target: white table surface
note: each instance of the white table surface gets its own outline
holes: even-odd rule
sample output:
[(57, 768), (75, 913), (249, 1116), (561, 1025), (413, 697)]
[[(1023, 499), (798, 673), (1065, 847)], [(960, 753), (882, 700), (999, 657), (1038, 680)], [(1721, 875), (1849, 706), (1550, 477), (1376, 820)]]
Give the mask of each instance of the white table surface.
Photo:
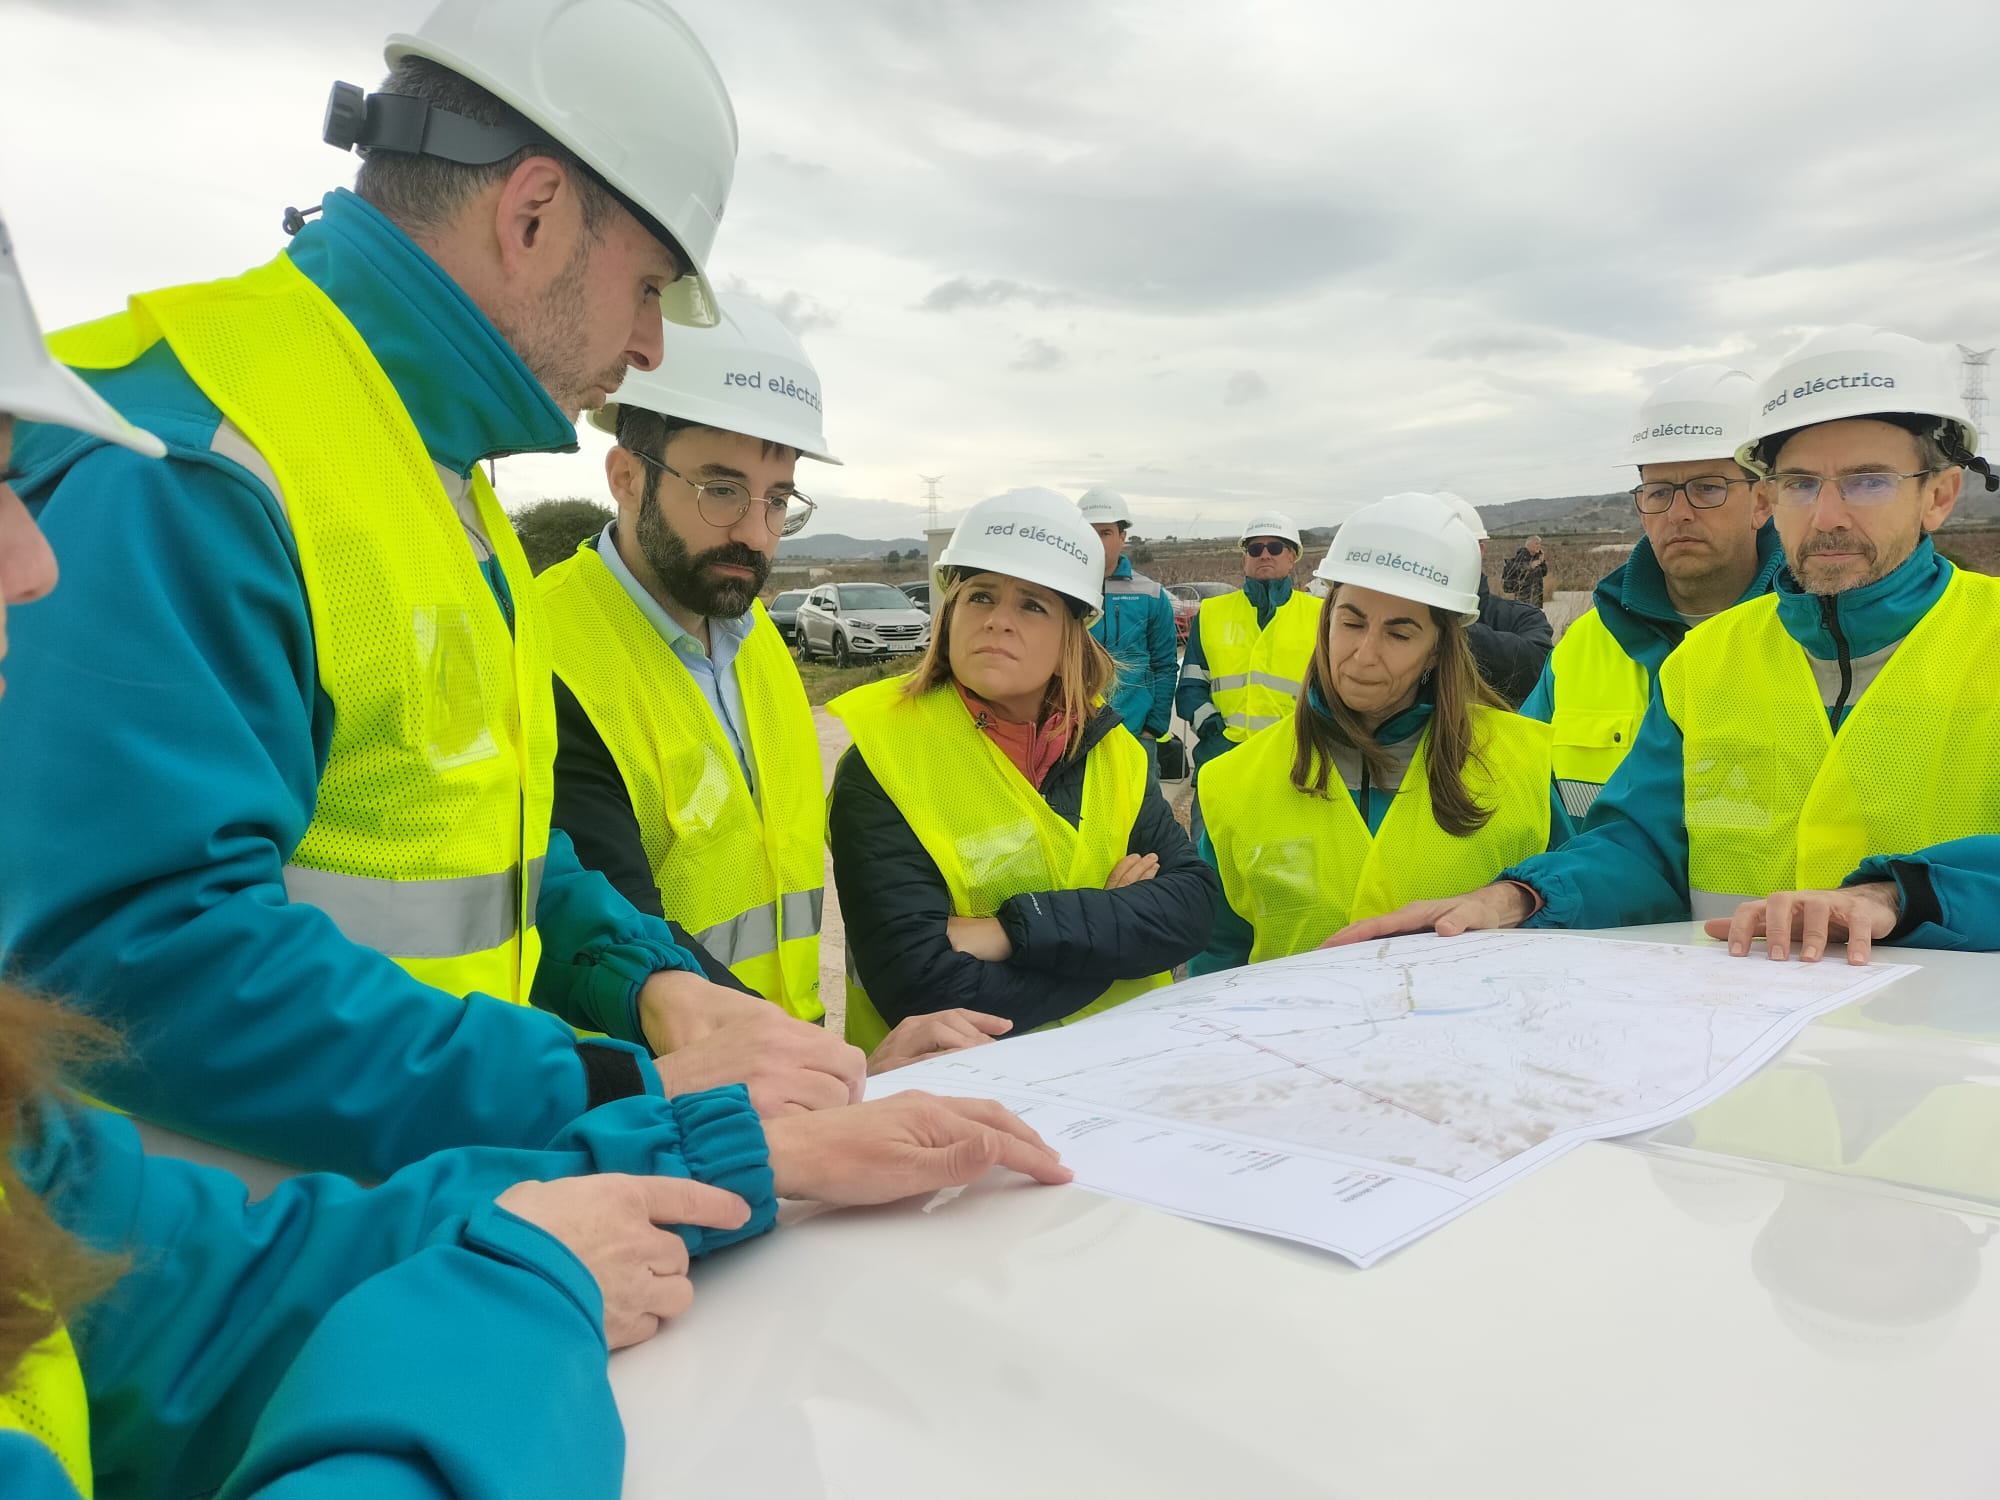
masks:
[[(835, 1213), (788, 1208), (780, 1230), (701, 1265), (693, 1310), (610, 1367), (628, 1434), (628, 1497), (1278, 1497), (1939, 1497), (2000, 1496), (2000, 1289), (1984, 1280), (2000, 1210), (2000, 957), (1894, 950), (1924, 971), (1811, 1026), (1781, 1059), (1714, 1110), (1641, 1139), (1587, 1146), (1365, 1273), (1307, 1247), (1192, 1222), (1087, 1192), (995, 1177), (947, 1201)], [(1651, 940), (1698, 940), (1692, 923), (1625, 933)]]

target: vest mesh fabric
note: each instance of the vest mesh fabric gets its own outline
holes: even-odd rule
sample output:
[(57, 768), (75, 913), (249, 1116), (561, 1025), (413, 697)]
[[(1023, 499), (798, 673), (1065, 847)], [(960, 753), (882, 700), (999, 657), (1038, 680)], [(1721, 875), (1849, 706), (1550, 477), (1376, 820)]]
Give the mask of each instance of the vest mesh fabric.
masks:
[[(1034, 891), (1099, 888), (1127, 852), (1148, 783), (1148, 759), (1137, 739), (1119, 725), (1092, 748), (1086, 762), (1080, 827), (1060, 817), (987, 736), (979, 732), (959, 695), (950, 683), (912, 700), (904, 695), (905, 677), (853, 689), (827, 706), (851, 730), (856, 749), (946, 879), (956, 916), (992, 917), (1006, 900)], [(886, 1035), (888, 1028), (849, 964), (847, 1039), (870, 1049)], [(1116, 982), (1064, 1023), (1097, 1013), (1169, 980), (1161, 973)], [(926, 1007), (918, 995), (901, 1008), (915, 1013)]]
[(1202, 601), (1199, 617), (1200, 639), (1210, 675), (1211, 700), (1225, 719), (1225, 738), (1240, 743), (1258, 730), (1290, 717), (1315, 647), (1322, 614), (1320, 599), (1294, 592), (1261, 630), (1257, 624), (1257, 607), (1242, 590)]
[(1696, 915), (1726, 914), (1733, 902), (1788, 889), (1835, 889), (1867, 856), (1910, 854), (1953, 838), (2000, 833), (2000, 689), (1990, 665), (2000, 654), (2000, 580), (1956, 570), (1937, 604), (1921, 619), (1833, 732), (1806, 654), (1782, 627), (1775, 594), (1746, 602), (1693, 629), (1660, 670), (1663, 705), (1682, 731), (1691, 895)]
[[(418, 433), (393, 386), (345, 315), (284, 256), (239, 278), (137, 295), (126, 313), (58, 335), (50, 344), (67, 362), (101, 368), (126, 364), (164, 336), (190, 377), (271, 464), (298, 549), (312, 619), (318, 677), (335, 710), (334, 736), (311, 822), (288, 868), (351, 879), (320, 883), (321, 903), (352, 940), (382, 949), (419, 979), (458, 994), (477, 991), (525, 1004), (538, 954), (532, 911), (535, 876), (547, 846), (555, 741), (548, 644), (524, 553), (484, 476), (475, 469), (470, 490), (514, 600), (511, 632)], [(510, 882), (499, 916), (476, 949), (418, 953), (373, 939), (370, 921), (427, 910), (450, 916), (479, 880)]]
[(1554, 712), (1552, 717), (1554, 774), (1567, 812), (1581, 820), (1630, 750), (1648, 706), (1651, 683), (1646, 667), (1628, 655), (1593, 608), (1569, 626), (1549, 659), (1554, 689)]
[(1510, 865), (1548, 848), (1551, 741), (1548, 726), (1509, 713), (1481, 708), (1474, 711), (1474, 752), (1464, 779), (1480, 804), (1494, 811), (1484, 828), (1463, 838), (1446, 832), (1435, 820), (1428, 782), (1428, 727), (1393, 802), (1373, 836), (1336, 774), (1326, 798), (1300, 791), (1289, 780), (1297, 740), (1290, 722), (1267, 729), (1209, 767), (1202, 780), (1205, 824), (1230, 905), (1253, 929), (1252, 963), (1311, 950), (1349, 922), (1391, 911), (1409, 901), (1453, 896), (1487, 883)]
[(819, 917), (825, 869), (823, 775), (811, 709), (791, 655), (761, 604), (733, 667), (744, 699), (747, 741), (760, 795), (753, 799), (733, 749), (691, 674), (593, 549), (585, 547), (538, 579), (553, 635), (555, 668), (590, 717), (623, 777), (665, 914), (694, 933), (750, 987), (802, 1019), (819, 1018)]

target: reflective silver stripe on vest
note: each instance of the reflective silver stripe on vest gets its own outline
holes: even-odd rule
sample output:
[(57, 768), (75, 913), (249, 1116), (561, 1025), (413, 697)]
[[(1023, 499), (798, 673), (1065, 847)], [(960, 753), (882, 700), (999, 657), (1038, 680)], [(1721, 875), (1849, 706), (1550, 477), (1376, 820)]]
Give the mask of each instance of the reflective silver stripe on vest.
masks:
[[(483, 876), (413, 880), (398, 880), (350, 875), (287, 864), (283, 874), (289, 900), (314, 906), (330, 916), (348, 940), (398, 959), (443, 959), (463, 957), (501, 948), (515, 939), (519, 926), (519, 867)], [(529, 889), (539, 892), (542, 860), (530, 861)]]
[(538, 856), (530, 860), (528, 868), (525, 910), (532, 916), (538, 912), (540, 894), (543, 880), (545, 857)]
[[(720, 962), (729, 967), (776, 953), (779, 941), (779, 905), (764, 904), (695, 934), (701, 945)], [(797, 938), (817, 934), (821, 929), (824, 895), (822, 888), (804, 892), (788, 892), (781, 899), (786, 937)]]
[(1227, 726), (1244, 729), (1246, 733), (1260, 730), (1283, 721), (1283, 716), (1255, 715), (1244, 713), (1226, 715), (1225, 722)]
[(1699, 889), (1690, 889), (1690, 903), (1692, 916), (1697, 920), (1732, 917), (1739, 905), (1745, 902), (1761, 899), (1747, 894), (1727, 894), (1711, 892)]
[(1246, 689), (1250, 682), (1251, 674), (1239, 673), (1212, 677), (1211, 682), (1212, 690), (1217, 692)]
[(1248, 680), (1251, 686), (1260, 686), (1293, 696), (1297, 694), (1301, 686), (1299, 681), (1263, 672), (1253, 671), (1248, 674)]
[(1556, 785), (1566, 812), (1573, 819), (1584, 819), (1602, 790), (1602, 784), (1557, 778)]
[(1134, 594), (1155, 597), (1162, 593), (1162, 586), (1157, 582), (1143, 575), (1134, 574), (1129, 578), (1105, 578), (1102, 591), (1107, 595), (1116, 594)]

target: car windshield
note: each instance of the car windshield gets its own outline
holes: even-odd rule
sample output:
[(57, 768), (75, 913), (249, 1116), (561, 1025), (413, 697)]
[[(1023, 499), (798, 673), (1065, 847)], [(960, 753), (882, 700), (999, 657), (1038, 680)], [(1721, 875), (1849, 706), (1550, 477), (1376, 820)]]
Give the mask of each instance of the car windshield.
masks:
[(840, 608), (852, 610), (906, 610), (911, 606), (908, 597), (896, 589), (880, 584), (842, 585), (838, 591)]
[(795, 609), (805, 597), (804, 591), (790, 591), (778, 595), (772, 601), (771, 608), (790, 608)]

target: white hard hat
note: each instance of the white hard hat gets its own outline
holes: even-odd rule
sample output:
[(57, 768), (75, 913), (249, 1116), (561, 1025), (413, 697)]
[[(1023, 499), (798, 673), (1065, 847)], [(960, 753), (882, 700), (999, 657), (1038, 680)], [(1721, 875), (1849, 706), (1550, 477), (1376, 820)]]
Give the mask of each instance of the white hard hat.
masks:
[(1641, 406), (1617, 463), (1622, 466), (1733, 458), (1749, 434), (1757, 384), (1748, 373), (1712, 362), (1682, 369), (1653, 390)]
[(1055, 490), (1022, 487), (977, 503), (958, 524), (932, 571), (933, 588), (941, 597), (954, 571), (991, 572), (1042, 585), (1084, 606), (1086, 625), (1101, 615), (1104, 562), (1100, 541), (1075, 504)]
[(719, 309), (721, 320), (715, 330), (666, 329), (662, 362), (655, 371), (629, 370), (613, 401), (589, 413), (590, 423), (615, 436), (619, 407), (628, 405), (727, 432), (738, 433), (795, 448), (806, 457), (833, 464), (842, 462), (826, 451), (818, 374), (799, 340), (767, 306), (744, 296), (733, 296)]
[(1128, 504), (1122, 494), (1105, 486), (1096, 486), (1086, 491), (1076, 503), (1086, 522), (1093, 526), (1104, 524), (1131, 524), (1131, 516)]
[(1296, 549), (1301, 547), (1299, 528), (1289, 516), (1273, 511), (1258, 513), (1244, 528), (1238, 542), (1245, 542), (1257, 537), (1274, 537), (1287, 541)]
[(1477, 542), (1448, 503), (1435, 494), (1411, 492), (1394, 495), (1358, 510), (1342, 524), (1314, 575), (1332, 584), (1352, 583), (1412, 601), (1453, 611), (1468, 623), (1478, 618), (1481, 563)]
[[(686, 261), (685, 274), (661, 296), (661, 312), (668, 322), (711, 327), (718, 319), (705, 268), (733, 179), (738, 140), (736, 119), (725, 86), (706, 50), (679, 15), (659, 0), (442, 0), (414, 34), (393, 34), (384, 53), (391, 69), (408, 56), (429, 59), (495, 95), (586, 164), (657, 234), (663, 231)], [(359, 90), (336, 85), (327, 136), (336, 145), (418, 150), (463, 161), (443, 137), (462, 133), (448, 113), (417, 114), (415, 139), (375, 133), (403, 122), (368, 99), (366, 121), (349, 116), (335, 129), (345, 87), (348, 111), (360, 108)], [(527, 142), (516, 142), (496, 156), (475, 151), (470, 159), (501, 160)], [(487, 134), (474, 125), (464, 136)]]
[(0, 220), (0, 414), (75, 429), (152, 457), (165, 456), (165, 446), (155, 435), (131, 425), (81, 379), (50, 355), (22, 278), (4, 222)]
[(1470, 503), (1455, 493), (1447, 491), (1437, 491), (1436, 498), (1444, 502), (1460, 520), (1476, 540), (1483, 541), (1489, 539), (1490, 535), (1477, 509)]
[(1939, 347), (1877, 327), (1846, 325), (1812, 336), (1791, 353), (1757, 389), (1748, 434), (1736, 451), (1737, 462), (1757, 473), (1765, 471), (1757, 453), (1765, 438), (1808, 426), (1857, 417), (1912, 415), (1937, 419), (1937, 434), (1954, 458), (1969, 461), (1977, 452), (1980, 435), (1961, 392), (1956, 363)]

